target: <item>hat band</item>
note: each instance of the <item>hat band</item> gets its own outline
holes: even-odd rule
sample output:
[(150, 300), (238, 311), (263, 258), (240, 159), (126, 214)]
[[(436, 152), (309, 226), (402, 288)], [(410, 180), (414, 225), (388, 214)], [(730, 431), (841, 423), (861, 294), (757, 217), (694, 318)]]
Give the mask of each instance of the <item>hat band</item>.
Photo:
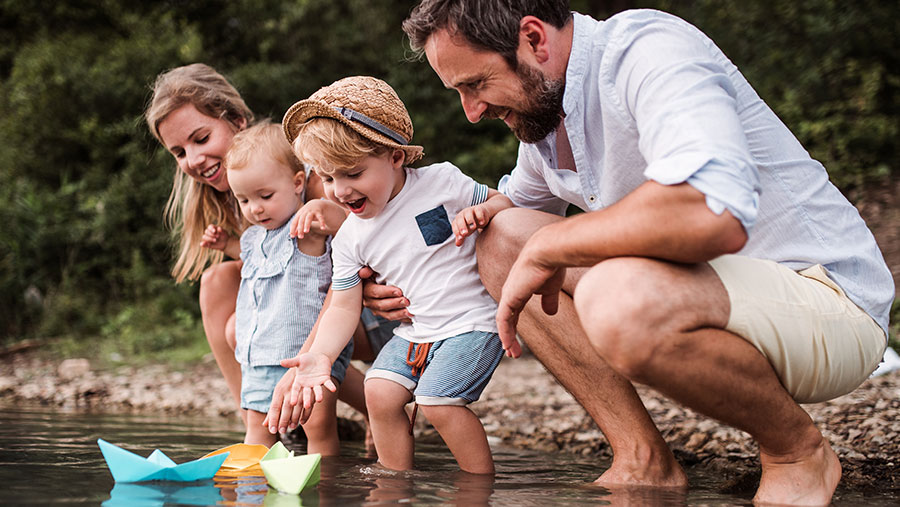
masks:
[(393, 140), (400, 145), (407, 145), (408, 141), (402, 135), (379, 122), (363, 114), (351, 109), (344, 107), (339, 107), (333, 106), (338, 113), (348, 119), (364, 125), (369, 128), (378, 132)]

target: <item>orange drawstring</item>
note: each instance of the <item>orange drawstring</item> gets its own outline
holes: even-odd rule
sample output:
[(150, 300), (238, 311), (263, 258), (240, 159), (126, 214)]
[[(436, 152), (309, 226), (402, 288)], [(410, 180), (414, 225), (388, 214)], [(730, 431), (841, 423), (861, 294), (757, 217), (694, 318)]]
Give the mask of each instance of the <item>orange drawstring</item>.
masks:
[[(418, 344), (410, 342), (407, 354), (406, 361), (408, 365), (412, 366), (412, 376), (420, 376), (424, 370), (426, 360), (432, 344), (430, 343), (420, 343)], [(411, 355), (415, 355), (411, 361), (410, 357)]]
[[(412, 366), (412, 376), (420, 376), (424, 370), (427, 357), (431, 347), (432, 343), (421, 343), (417, 344), (410, 342), (406, 359), (407, 364)], [(413, 436), (413, 430), (417, 414), (418, 404), (415, 403), (410, 419), (409, 434)], [(412, 361), (409, 357), (413, 356)]]

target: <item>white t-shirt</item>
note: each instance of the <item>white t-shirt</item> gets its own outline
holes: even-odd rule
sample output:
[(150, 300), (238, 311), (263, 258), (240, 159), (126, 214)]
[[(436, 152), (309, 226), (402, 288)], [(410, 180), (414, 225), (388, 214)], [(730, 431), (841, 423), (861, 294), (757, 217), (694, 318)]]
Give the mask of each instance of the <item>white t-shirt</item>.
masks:
[(396, 335), (415, 343), (433, 342), (470, 331), (496, 332), (496, 304), (481, 283), (477, 267), (474, 236), (468, 237), (460, 247), (456, 247), (450, 221), (464, 208), (484, 202), (487, 198), (488, 188), (467, 176), (452, 164), (445, 162), (415, 169), (406, 168), (406, 182), (398, 194), (390, 200), (380, 214), (370, 219), (362, 219), (354, 215), (348, 217), (333, 240), (333, 290), (345, 290), (359, 283), (358, 270), (367, 265), (379, 274), (379, 282), (399, 287), (410, 302), (409, 311), (413, 316), (411, 324), (401, 324), (395, 331)]

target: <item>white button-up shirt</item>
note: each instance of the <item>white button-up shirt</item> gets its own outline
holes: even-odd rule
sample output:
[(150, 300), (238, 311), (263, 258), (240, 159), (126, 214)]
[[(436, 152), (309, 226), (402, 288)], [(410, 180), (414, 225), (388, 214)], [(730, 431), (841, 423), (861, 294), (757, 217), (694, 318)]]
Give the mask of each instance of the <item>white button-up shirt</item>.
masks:
[(601, 22), (575, 12), (573, 43), (567, 68), (564, 101), (565, 125), (577, 168), (558, 168), (555, 133), (535, 144), (521, 143), (516, 168), (501, 180), (500, 189), (517, 205), (562, 215), (570, 203), (588, 212), (613, 204), (649, 179), (666, 185), (686, 182), (705, 194), (708, 207), (718, 214), (727, 209), (744, 225), (750, 238), (739, 254), (776, 261), (797, 270), (821, 263), (845, 292), (887, 332), (888, 316), (894, 293), (893, 280), (872, 235), (855, 209), (829, 181), (824, 167), (810, 156), (717, 46), (697, 28), (674, 16), (653, 10), (631, 10)]

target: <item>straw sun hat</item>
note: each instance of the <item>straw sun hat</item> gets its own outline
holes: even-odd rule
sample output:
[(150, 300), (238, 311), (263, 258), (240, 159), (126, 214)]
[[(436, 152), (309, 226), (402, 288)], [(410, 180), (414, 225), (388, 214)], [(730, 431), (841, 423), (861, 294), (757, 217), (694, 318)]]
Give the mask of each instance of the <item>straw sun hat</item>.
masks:
[(308, 98), (297, 102), (287, 110), (282, 122), (283, 130), (289, 142), (293, 143), (302, 124), (313, 118), (329, 118), (339, 121), (366, 138), (378, 144), (403, 150), (406, 155), (405, 163), (410, 163), (422, 157), (423, 147), (409, 144), (413, 135), (413, 126), (407, 110), (393, 89), (385, 82), (377, 78), (365, 76), (355, 76), (342, 79), (320, 89)]

